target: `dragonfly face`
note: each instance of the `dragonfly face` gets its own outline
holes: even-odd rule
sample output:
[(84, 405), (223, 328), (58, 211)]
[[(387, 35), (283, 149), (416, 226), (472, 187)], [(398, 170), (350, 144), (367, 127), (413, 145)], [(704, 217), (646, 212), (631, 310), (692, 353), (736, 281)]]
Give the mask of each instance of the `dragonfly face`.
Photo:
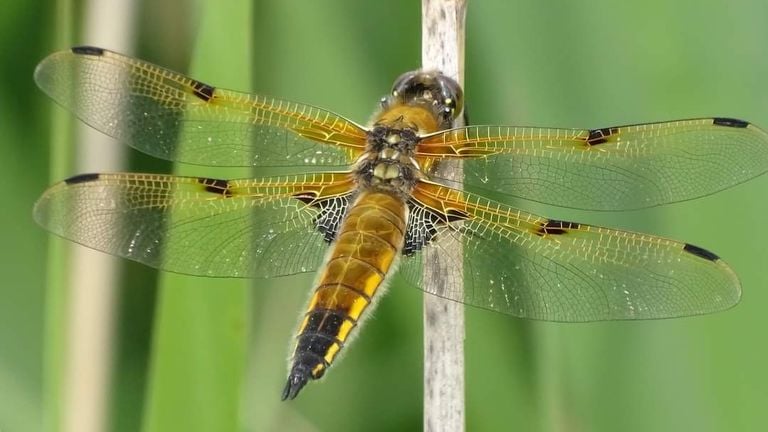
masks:
[(449, 129), (453, 124), (453, 120), (463, 111), (463, 93), (458, 83), (438, 72), (418, 71), (410, 71), (397, 78), (393, 86), (390, 96), (384, 99), (382, 106), (384, 111), (391, 110), (398, 106), (404, 106), (408, 107), (417, 106), (424, 107), (431, 111), (432, 117), (437, 120), (439, 129)]
[(567, 207), (600, 210), (627, 210), (698, 198), (743, 182), (768, 171), (768, 135), (748, 122), (721, 117), (593, 129), (563, 129), (502, 126), (451, 127), (464, 102), (460, 86), (440, 73), (415, 71), (400, 76), (368, 128), (317, 107), (217, 88), (148, 63), (98, 48), (82, 47), (48, 56), (37, 68), (34, 79), (45, 92), (91, 126), (139, 150), (164, 159), (212, 166), (313, 167), (316, 172), (249, 179), (223, 179), (128, 173), (79, 175), (52, 186), (35, 205), (34, 218), (49, 231), (87, 246), (163, 270), (201, 276), (266, 278), (317, 271), (313, 293), (299, 326), (299, 333), (283, 398), (294, 398), (306, 383), (323, 375), (396, 268), (411, 285), (422, 288), (421, 251), (427, 248), (441, 250), (458, 241), (463, 245), (463, 279), (451, 281), (434, 295), (523, 318), (571, 322), (600, 320), (665, 318), (716, 312), (737, 304), (741, 289), (735, 274), (717, 255), (697, 246), (658, 237), (537, 216), (456, 188), (430, 171), (440, 161), (463, 160), (464, 184), (499, 194)]

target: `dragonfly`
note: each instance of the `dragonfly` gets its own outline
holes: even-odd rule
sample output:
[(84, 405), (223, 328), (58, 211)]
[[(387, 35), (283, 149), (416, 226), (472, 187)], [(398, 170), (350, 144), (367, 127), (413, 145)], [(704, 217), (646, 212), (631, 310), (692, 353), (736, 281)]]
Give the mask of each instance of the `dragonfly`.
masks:
[[(180, 163), (224, 167), (279, 167), (292, 173), (254, 178), (232, 179), (132, 173), (79, 174), (53, 185), (42, 194), (34, 208), (34, 220), (52, 233), (88, 247), (166, 271), (205, 277), (270, 278), (316, 271), (312, 294), (300, 319), (282, 400), (295, 398), (307, 382), (321, 378), (397, 272), (409, 284), (443, 298), (521, 318), (565, 322), (654, 319), (707, 314), (737, 305), (742, 291), (736, 274), (718, 255), (692, 244), (650, 235), (537, 216), (499, 201), (520, 199), (569, 208), (609, 211), (645, 208), (702, 197), (752, 179), (768, 170), (768, 134), (746, 121), (721, 117), (588, 129), (499, 126), (456, 126), (465, 105), (462, 87), (441, 72), (417, 70), (400, 75), (367, 126), (318, 107), (215, 87), (153, 64), (100, 48), (83, 46), (51, 54), (38, 65), (34, 79), (44, 92), (88, 125), (146, 154)], [(422, 260), (428, 248), (439, 254), (460, 244), (464, 255), (447, 264), (463, 267), (463, 274), (436, 288), (424, 284)], [(463, 186), (499, 196), (498, 202), (465, 190), (437, 174), (439, 165), (453, 161), (463, 162)]]

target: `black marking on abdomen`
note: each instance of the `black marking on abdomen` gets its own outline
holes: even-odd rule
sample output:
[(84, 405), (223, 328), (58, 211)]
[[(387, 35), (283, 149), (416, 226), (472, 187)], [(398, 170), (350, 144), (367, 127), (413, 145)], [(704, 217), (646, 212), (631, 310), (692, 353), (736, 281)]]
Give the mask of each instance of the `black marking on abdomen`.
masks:
[(579, 223), (557, 220), (551, 219), (544, 222), (546, 223), (541, 224), (535, 233), (540, 236), (547, 235), (561, 235), (566, 233), (570, 230), (581, 228)]
[(104, 54), (105, 50), (101, 48), (97, 47), (89, 46), (77, 46), (70, 49), (75, 54), (82, 55), (101, 56)]
[(227, 198), (231, 197), (232, 193), (229, 187), (228, 181), (223, 179), (207, 178), (202, 177), (197, 179), (198, 183), (199, 183), (205, 186), (205, 190), (208, 192), (219, 194)]
[(294, 352), (291, 370), (281, 400), (294, 399), (308, 381), (321, 378), (326, 370), (330, 365), (325, 357), (332, 345), (337, 344), (340, 350), (344, 345), (338, 338), (338, 334), (343, 323), (348, 320), (354, 323), (343, 310), (325, 309), (317, 309), (307, 312), (307, 323), (298, 337), (297, 345)]
[(214, 87), (204, 83), (196, 80), (192, 80), (193, 94), (199, 98), (207, 102), (212, 99), (215, 91)]
[(687, 243), (686, 243), (683, 249), (687, 252), (704, 259), (711, 261), (716, 261), (720, 258), (715, 254), (709, 251), (697, 246)]
[(730, 118), (713, 118), (713, 124), (719, 126), (731, 127), (736, 128), (745, 128), (749, 126), (748, 122), (742, 120)]
[[(304, 333), (298, 337), (298, 341), (294, 357), (295, 357), (294, 363), (303, 363), (309, 366), (311, 371), (317, 365), (322, 363), (326, 367), (330, 366), (324, 358), (329, 349), (337, 340), (335, 336), (331, 336), (324, 333)], [(320, 378), (321, 374), (317, 374), (314, 378)], [(306, 354), (311, 354), (308, 359)], [(311, 360), (309, 364), (306, 360)]]
[[(308, 318), (307, 323), (302, 331), (302, 335), (307, 334), (323, 334), (335, 338), (338, 334), (339, 329), (345, 320), (348, 320), (346, 313), (340, 310), (326, 309), (314, 309), (307, 313)], [(354, 292), (359, 293), (356, 289)], [(336, 341), (340, 344), (342, 342)]]
[(96, 173), (90, 173), (84, 174), (76, 175), (64, 180), (65, 184), (69, 185), (88, 182), (94, 181), (100, 178), (100, 174)]
[(609, 137), (619, 132), (617, 127), (610, 127), (608, 128), (594, 129), (589, 131), (589, 134), (587, 140), (587, 144), (592, 145), (596, 145), (601, 144), (607, 142)]

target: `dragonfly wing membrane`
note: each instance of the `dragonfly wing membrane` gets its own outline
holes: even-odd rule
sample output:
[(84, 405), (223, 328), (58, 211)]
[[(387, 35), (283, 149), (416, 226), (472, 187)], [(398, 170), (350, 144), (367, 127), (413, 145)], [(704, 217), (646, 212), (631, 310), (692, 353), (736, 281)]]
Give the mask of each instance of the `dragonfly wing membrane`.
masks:
[[(539, 217), (469, 193), (430, 183), (420, 183), (414, 192), (414, 199), (433, 213), (452, 212), (454, 220), (441, 224), (426, 247), (441, 249), (458, 240), (464, 247), (464, 280), (449, 284), (435, 295), (524, 318), (554, 321), (574, 322), (625, 319), (654, 319), (703, 314), (726, 309), (736, 304), (740, 297), (740, 284), (732, 270), (714, 254), (695, 246), (653, 236)], [(400, 268), (407, 280), (422, 287), (419, 259), (407, 256)], [(452, 287), (464, 285), (463, 291), (455, 291)]]
[(707, 118), (586, 130), (515, 127), (472, 126), (436, 134), (424, 139), (419, 148), (422, 157), (441, 158), (460, 158), (464, 161), (465, 185), (525, 199), (564, 207), (594, 210), (629, 210), (688, 200), (708, 195), (746, 181), (768, 171), (768, 134), (748, 122), (722, 118)]
[(35, 219), (51, 232), (89, 247), (114, 255), (131, 259), (161, 270), (208, 277), (247, 277), (264, 278), (316, 271), (323, 258), (327, 247), (328, 231), (334, 229), (333, 215), (343, 214), (352, 182), (347, 173), (320, 173), (257, 179), (230, 180), (162, 175), (127, 174), (89, 174), (74, 177), (51, 187), (37, 202), (34, 212)]
[(39, 87), (60, 104), (96, 129), (118, 139), (143, 152), (159, 158), (200, 165), (277, 167), (288, 166), (346, 166), (361, 152), (365, 144), (365, 130), (347, 119), (319, 108), (277, 99), (217, 88), (149, 63), (99, 48), (81, 47), (52, 54), (40, 63), (35, 72), (35, 79)]

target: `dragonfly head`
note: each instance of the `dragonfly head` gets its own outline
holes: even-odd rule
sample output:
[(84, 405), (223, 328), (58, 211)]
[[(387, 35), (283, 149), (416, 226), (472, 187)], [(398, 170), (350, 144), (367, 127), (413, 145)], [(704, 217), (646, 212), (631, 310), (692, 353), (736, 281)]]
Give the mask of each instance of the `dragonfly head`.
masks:
[(394, 82), (390, 96), (383, 101), (384, 108), (396, 105), (419, 106), (429, 108), (438, 120), (441, 128), (449, 128), (453, 125), (453, 121), (461, 114), (463, 107), (463, 91), (457, 82), (438, 71), (424, 71), (418, 70), (404, 73)]

